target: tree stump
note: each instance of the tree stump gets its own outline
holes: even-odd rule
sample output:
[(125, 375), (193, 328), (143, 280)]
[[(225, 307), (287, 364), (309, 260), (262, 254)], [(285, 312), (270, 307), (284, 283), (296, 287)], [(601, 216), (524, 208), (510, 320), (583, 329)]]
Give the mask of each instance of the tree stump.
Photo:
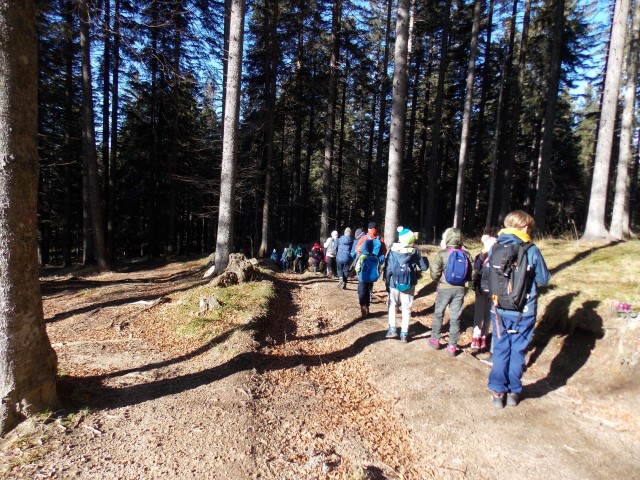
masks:
[(212, 280), (211, 285), (215, 287), (226, 287), (230, 285), (252, 281), (258, 278), (259, 273), (257, 268), (258, 264), (257, 260), (253, 259), (248, 259), (242, 254), (230, 254), (228, 265), (223, 273)]

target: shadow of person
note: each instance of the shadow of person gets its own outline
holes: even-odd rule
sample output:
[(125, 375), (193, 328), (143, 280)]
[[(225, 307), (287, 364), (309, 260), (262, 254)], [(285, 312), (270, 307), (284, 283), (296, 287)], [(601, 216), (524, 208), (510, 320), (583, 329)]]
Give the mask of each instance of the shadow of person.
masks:
[(564, 295), (554, 298), (547, 306), (544, 314), (540, 322), (536, 327), (529, 345), (529, 351), (533, 350), (526, 364), (527, 368), (532, 366), (540, 356), (554, 335), (567, 333), (568, 329), (562, 327), (569, 323), (569, 310), (574, 298), (578, 295), (578, 292), (571, 292)]
[(600, 301), (585, 301), (581, 308), (577, 309), (568, 321), (570, 331), (564, 340), (560, 351), (552, 361), (547, 376), (523, 388), (523, 396), (530, 398), (538, 398), (567, 384), (568, 380), (585, 365), (596, 345), (597, 340), (603, 338), (604, 334), (602, 318), (594, 311)]

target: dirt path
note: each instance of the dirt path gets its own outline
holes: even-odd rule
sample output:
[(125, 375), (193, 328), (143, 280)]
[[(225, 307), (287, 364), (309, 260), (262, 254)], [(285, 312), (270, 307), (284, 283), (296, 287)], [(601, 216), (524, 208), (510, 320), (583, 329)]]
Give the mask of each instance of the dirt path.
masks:
[[(44, 296), (50, 336), (59, 356), (61, 371), (70, 377), (61, 382), (61, 396), (79, 406), (67, 422), (25, 425), (3, 440), (0, 470), (8, 478), (150, 479), (345, 478), (639, 478), (640, 423), (632, 390), (595, 392), (598, 356), (595, 350), (584, 367), (564, 372), (555, 365), (567, 341), (552, 340), (525, 375), (526, 397), (518, 408), (492, 409), (486, 388), (487, 367), (466, 352), (455, 358), (426, 348), (434, 296), (429, 286), (423, 287), (414, 304), (413, 338), (407, 345), (384, 338), (387, 323), (382, 282), (377, 284), (370, 318), (360, 321), (355, 282), (342, 291), (335, 282), (314, 274), (277, 276), (277, 295), (269, 315), (252, 329), (228, 330), (202, 346), (173, 336), (162, 304), (140, 313), (130, 325), (120, 323), (142, 308), (137, 302), (151, 300), (198, 285), (201, 267), (176, 264), (151, 271), (47, 283)], [(90, 283), (95, 297), (86, 297)]]

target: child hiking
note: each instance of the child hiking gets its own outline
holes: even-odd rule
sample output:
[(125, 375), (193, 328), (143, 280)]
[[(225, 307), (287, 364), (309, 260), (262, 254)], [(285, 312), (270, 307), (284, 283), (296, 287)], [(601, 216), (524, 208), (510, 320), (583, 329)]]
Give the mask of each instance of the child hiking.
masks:
[(346, 289), (349, 269), (351, 261), (351, 251), (353, 244), (353, 240), (351, 237), (351, 230), (348, 226), (344, 231), (344, 234), (338, 240), (338, 247), (336, 257), (337, 266), (338, 284), (338, 288)]
[(402, 319), (400, 337), (400, 342), (408, 343), (409, 328), (411, 317), (411, 311), (415, 293), (415, 289), (418, 279), (417, 268), (425, 272), (429, 267), (428, 260), (422, 257), (414, 245), (416, 238), (415, 234), (409, 229), (402, 227), (398, 227), (399, 237), (399, 242), (392, 245), (386, 259), (385, 276), (385, 282), (389, 291), (388, 311), (389, 325), (385, 338), (398, 338), (396, 323), (396, 305), (400, 304), (402, 309)]
[(502, 408), (506, 405), (515, 407), (519, 403), (522, 390), (522, 378), (526, 351), (534, 329), (537, 311), (537, 287), (547, 285), (551, 277), (541, 253), (537, 246), (531, 243), (531, 234), (535, 227), (534, 217), (521, 210), (516, 210), (506, 216), (504, 222), (505, 228), (499, 232), (497, 242), (489, 251), (489, 261), (482, 271), (482, 290), (488, 293), (492, 301), (491, 313), (493, 332), (493, 366), (488, 378), (488, 387), (492, 392), (492, 402), (495, 408)]
[(491, 323), (490, 310), (490, 300), (487, 294), (481, 290), (480, 285), (479, 276), (482, 269), (486, 264), (488, 260), (488, 253), (495, 242), (497, 238), (487, 235), (483, 235), (481, 239), (483, 245), (483, 249), (476, 257), (474, 261), (474, 273), (475, 277), (474, 281), (475, 285), (474, 318), (471, 348), (473, 352), (482, 352), (488, 349), (491, 350), (488, 335)]
[(327, 238), (324, 244), (325, 254), (325, 261), (327, 270), (326, 274), (328, 278), (332, 278), (337, 275), (336, 268), (336, 258), (338, 247), (338, 232), (334, 230), (331, 234), (331, 236)]
[(435, 349), (441, 349), (440, 338), (445, 309), (449, 306), (450, 321), (449, 326), (449, 339), (446, 353), (455, 358), (458, 352), (457, 344), (460, 336), (460, 317), (466, 291), (465, 283), (473, 279), (473, 267), (470, 255), (467, 251), (462, 249), (462, 234), (458, 228), (447, 228), (443, 234), (440, 246), (441, 250), (436, 255), (430, 267), (430, 277), (438, 283), (435, 304), (431, 337), (428, 341), (428, 345)]
[(356, 271), (358, 275), (358, 297), (362, 318), (368, 317), (372, 291), (374, 282), (379, 278), (380, 270), (380, 262), (378, 257), (373, 254), (373, 240), (368, 239), (363, 243), (361, 252), (356, 261)]

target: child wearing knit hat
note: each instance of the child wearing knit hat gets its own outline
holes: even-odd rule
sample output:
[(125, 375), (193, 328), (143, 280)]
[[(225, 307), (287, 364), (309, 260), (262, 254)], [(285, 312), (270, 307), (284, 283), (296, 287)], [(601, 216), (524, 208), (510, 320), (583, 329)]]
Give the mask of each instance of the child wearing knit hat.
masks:
[[(441, 249), (436, 255), (431, 265), (430, 272), (431, 279), (437, 282), (437, 291), (434, 309), (431, 337), (428, 341), (428, 345), (437, 350), (441, 348), (440, 339), (441, 329), (446, 308), (449, 307), (450, 318), (449, 323), (449, 335), (448, 344), (446, 348), (449, 355), (455, 357), (459, 352), (457, 344), (460, 336), (460, 318), (466, 292), (464, 281), (473, 283), (475, 276), (473, 272), (474, 266), (469, 252), (463, 249), (462, 232), (457, 228), (452, 227), (444, 231), (440, 245)], [(447, 281), (447, 268), (449, 257), (455, 253), (457, 257), (462, 253), (467, 260), (467, 271), (462, 283), (452, 284)]]
[(428, 259), (422, 257), (419, 252), (414, 246), (416, 239), (415, 233), (409, 229), (401, 226), (398, 229), (399, 242), (393, 244), (387, 257), (387, 265), (385, 269), (385, 279), (388, 289), (388, 309), (389, 325), (386, 338), (398, 338), (396, 323), (396, 305), (401, 304), (402, 316), (400, 339), (403, 343), (407, 343), (409, 336), (409, 326), (411, 318), (411, 312), (418, 276), (418, 267), (422, 272), (429, 269)]

